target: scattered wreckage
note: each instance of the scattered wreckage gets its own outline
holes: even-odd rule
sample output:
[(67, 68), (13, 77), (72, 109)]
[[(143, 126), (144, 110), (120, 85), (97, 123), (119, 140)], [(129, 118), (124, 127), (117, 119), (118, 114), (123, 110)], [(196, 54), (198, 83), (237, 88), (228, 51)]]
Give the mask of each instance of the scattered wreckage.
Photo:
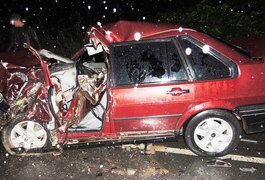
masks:
[[(88, 28), (86, 39), (88, 44), (74, 55), (71, 59), (61, 57), (46, 50), (38, 52), (26, 44), (27, 51), (0, 55), (2, 62), (0, 66), (1, 82), (1, 104), (2, 142), (7, 151), (12, 154), (19, 154), (63, 148), (69, 145), (87, 145), (93, 143), (125, 143), (141, 141), (162, 141), (166, 139), (175, 139), (183, 132), (187, 144), (192, 151), (198, 155), (215, 156), (222, 156), (231, 152), (237, 147), (240, 138), (242, 127), (248, 133), (260, 132), (265, 130), (265, 85), (264, 62), (256, 59), (252, 59), (236, 47), (225, 44), (212, 37), (191, 29), (171, 25), (137, 22), (120, 21), (115, 23), (103, 26), (92, 26)], [(98, 53), (102, 54), (102, 63), (93, 63), (85, 61), (81, 58), (87, 53), (91, 58)]]

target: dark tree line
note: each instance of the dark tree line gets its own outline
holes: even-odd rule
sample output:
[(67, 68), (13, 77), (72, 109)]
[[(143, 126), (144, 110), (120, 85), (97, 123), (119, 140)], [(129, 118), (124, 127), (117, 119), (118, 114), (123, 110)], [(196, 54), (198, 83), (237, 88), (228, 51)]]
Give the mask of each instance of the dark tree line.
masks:
[(265, 35), (265, 4), (263, 0), (251, 1), (238, 0), (230, 1), (219, 1), (213, 2), (209, 0), (202, 0), (196, 5), (191, 7), (179, 9), (173, 12), (160, 13), (157, 18), (160, 18), (162, 22), (172, 23), (193, 28), (207, 33), (217, 37), (225, 39), (229, 39), (232, 37), (241, 37), (261, 35)]
[[(265, 0), (259, 0), (254, 1), (246, 0), (205, 0), (187, 1), (186, 5), (180, 5), (177, 9), (171, 10), (165, 9), (164, 12), (158, 12), (156, 16), (148, 15), (153, 19), (147, 19), (149, 20), (157, 22), (157, 21), (176, 24), (185, 27), (193, 28), (223, 39), (228, 40), (232, 37), (243, 37), (250, 36), (265, 35)], [(37, 20), (38, 27), (37, 31), (42, 47), (51, 51), (67, 57), (69, 57), (80, 48), (82, 47), (83, 41), (82, 42), (85, 30), (80, 26), (89, 17), (84, 17), (77, 13), (75, 18), (68, 17), (68, 19), (58, 19), (57, 24), (49, 25), (42, 22), (41, 19)], [(0, 51), (4, 51), (8, 43), (9, 27), (0, 29)], [(126, 20), (126, 16), (118, 18), (108, 19), (109, 23), (115, 21), (118, 19)], [(66, 25), (65, 22), (69, 22)], [(33, 24), (33, 26), (37, 24)]]

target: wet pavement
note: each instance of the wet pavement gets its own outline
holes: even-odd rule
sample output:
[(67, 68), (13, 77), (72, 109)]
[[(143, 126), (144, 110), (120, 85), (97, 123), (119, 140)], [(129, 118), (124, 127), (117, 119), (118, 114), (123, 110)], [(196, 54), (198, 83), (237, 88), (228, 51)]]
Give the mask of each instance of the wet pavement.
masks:
[[(219, 159), (194, 156), (191, 152), (186, 154), (182, 152), (189, 152), (181, 136), (178, 142), (154, 143), (152, 147), (167, 147), (172, 151), (158, 152), (150, 151), (146, 152), (143, 144), (137, 147), (127, 146), (96, 147), (84, 149), (69, 150), (65, 151), (63, 155), (57, 155), (47, 154), (36, 156), (21, 157), (17, 156), (12, 156), (5, 152), (1, 145), (0, 164), (0, 179), (54, 179), (52, 180), (61, 179), (190, 179), (194, 180), (207, 179), (225, 180), (236, 179), (264, 179), (265, 169), (265, 133), (245, 136), (242, 137), (247, 140), (240, 143), (239, 147), (231, 154), (238, 155), (243, 159), (235, 160), (228, 159), (220, 160)], [(259, 163), (245, 162), (247, 160), (253, 160), (253, 156), (259, 159)]]

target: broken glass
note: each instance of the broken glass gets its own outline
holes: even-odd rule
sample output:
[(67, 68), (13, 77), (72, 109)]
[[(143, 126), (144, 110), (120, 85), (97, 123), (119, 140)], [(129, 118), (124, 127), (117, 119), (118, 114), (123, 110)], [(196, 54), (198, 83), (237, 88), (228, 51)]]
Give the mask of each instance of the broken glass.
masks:
[(143, 42), (129, 45), (116, 46), (114, 49), (114, 61), (113, 68), (115, 76), (116, 85), (123, 85), (138, 84), (159, 82), (168, 80), (168, 74), (166, 64), (166, 47), (165, 42)]
[(230, 77), (231, 75), (230, 68), (220, 61), (217, 57), (213, 56), (211, 52), (214, 51), (207, 45), (202, 46), (204, 47), (200, 47), (192, 42), (185, 38), (180, 38), (181, 42), (180, 40), (182, 46), (184, 50), (189, 49), (191, 49), (190, 53), (186, 54), (194, 69), (197, 79), (202, 80), (210, 79), (214, 79)]

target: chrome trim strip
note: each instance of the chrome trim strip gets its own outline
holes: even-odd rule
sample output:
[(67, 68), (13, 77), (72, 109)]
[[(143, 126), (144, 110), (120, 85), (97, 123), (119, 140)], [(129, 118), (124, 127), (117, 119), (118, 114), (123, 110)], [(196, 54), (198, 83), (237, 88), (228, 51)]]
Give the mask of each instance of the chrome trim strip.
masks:
[(250, 110), (239, 110), (240, 114), (241, 113), (253, 112), (258, 111), (256, 112), (261, 111), (265, 111), (265, 109), (252, 109)]
[(248, 116), (252, 116), (261, 115), (265, 115), (265, 111), (264, 113), (256, 113), (248, 114), (244, 114), (242, 115), (243, 117)]
[(171, 115), (161, 115), (151, 116), (147, 116), (131, 117), (117, 118), (113, 118), (113, 120), (137, 120), (150, 119), (165, 118), (170, 118), (179, 117), (183, 115), (181, 114), (173, 114)]

